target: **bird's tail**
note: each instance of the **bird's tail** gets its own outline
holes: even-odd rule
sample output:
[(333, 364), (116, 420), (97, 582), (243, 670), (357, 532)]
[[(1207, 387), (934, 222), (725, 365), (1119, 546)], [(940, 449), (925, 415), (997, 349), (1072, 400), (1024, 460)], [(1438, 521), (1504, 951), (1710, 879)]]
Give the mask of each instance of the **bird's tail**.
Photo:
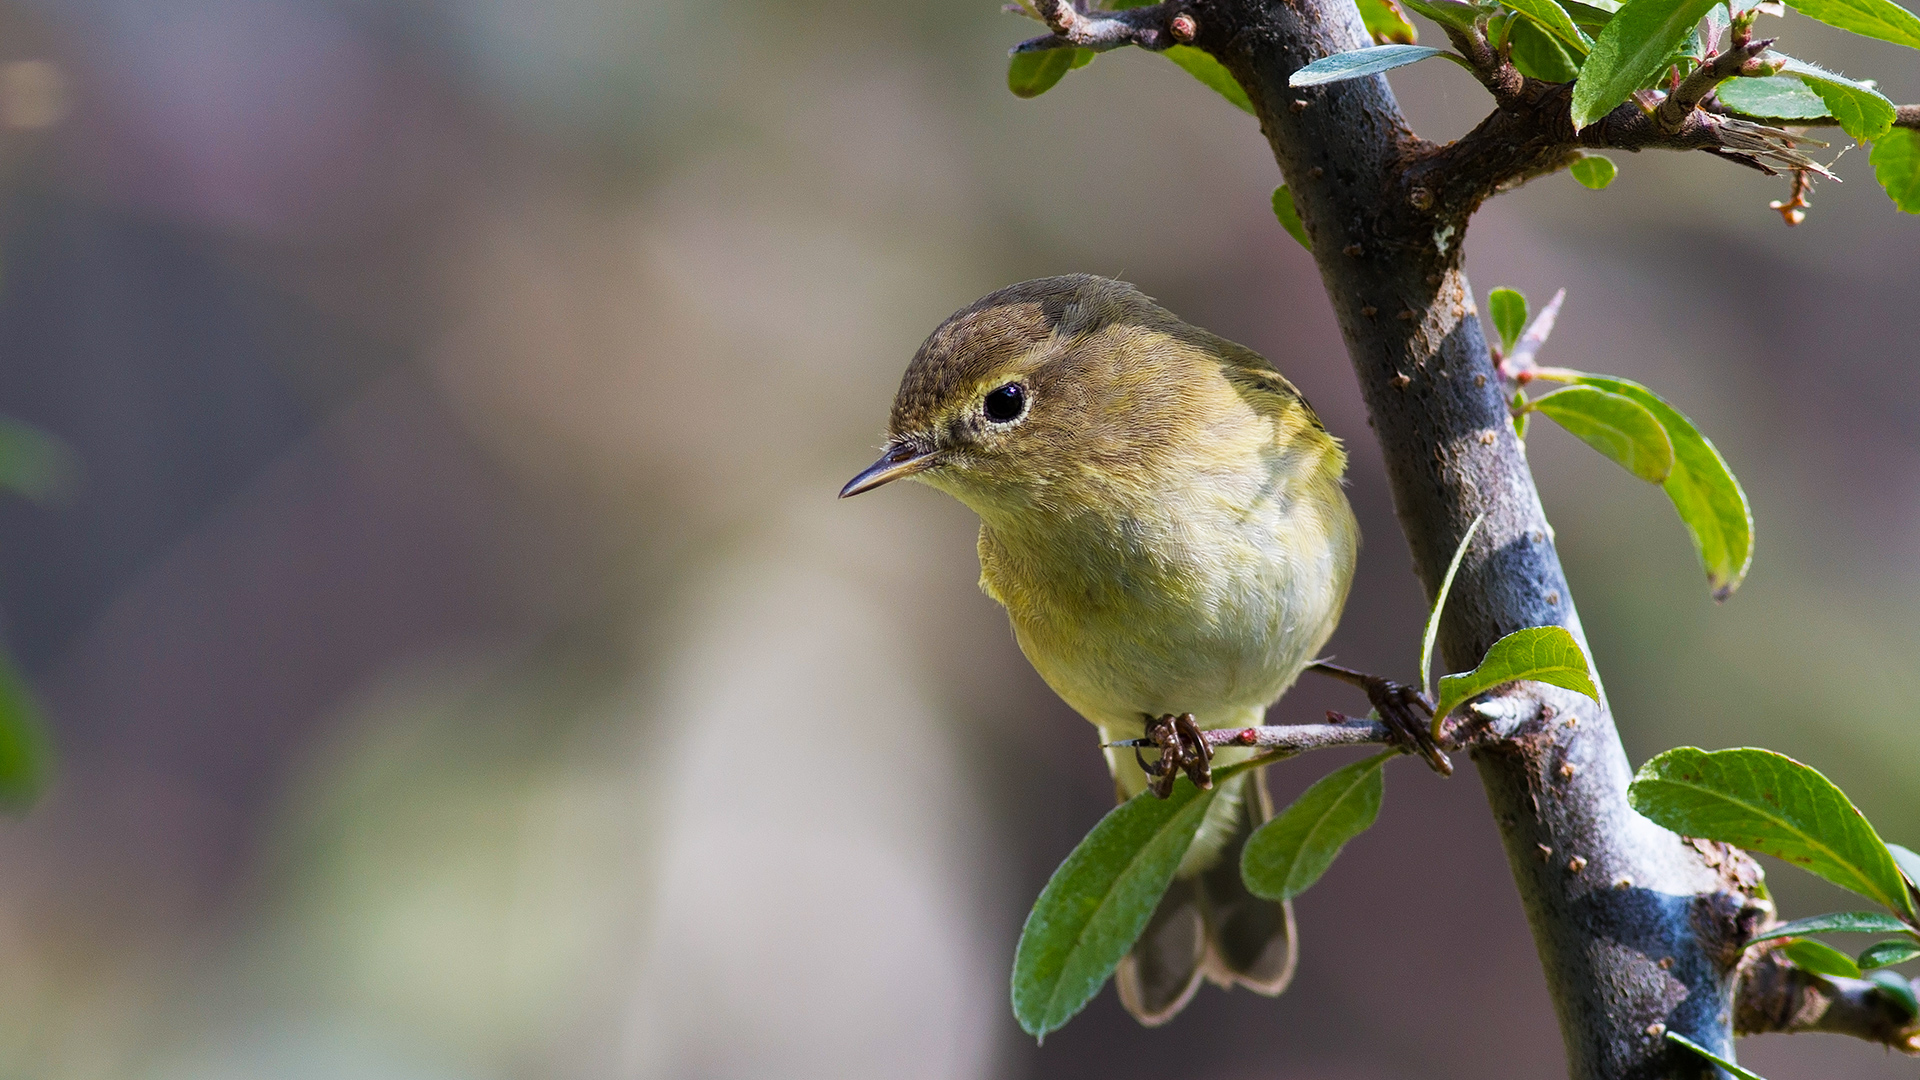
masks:
[(1291, 980), (1298, 955), (1291, 903), (1265, 900), (1248, 892), (1240, 875), (1241, 850), (1248, 836), (1272, 815), (1271, 804), (1262, 771), (1255, 770), (1223, 782), (1186, 859), (1140, 938), (1116, 970), (1116, 984), (1123, 1006), (1147, 1027), (1165, 1023), (1180, 1011), (1196, 991), (1203, 977), (1226, 988), (1238, 983), (1268, 996), (1279, 994)]

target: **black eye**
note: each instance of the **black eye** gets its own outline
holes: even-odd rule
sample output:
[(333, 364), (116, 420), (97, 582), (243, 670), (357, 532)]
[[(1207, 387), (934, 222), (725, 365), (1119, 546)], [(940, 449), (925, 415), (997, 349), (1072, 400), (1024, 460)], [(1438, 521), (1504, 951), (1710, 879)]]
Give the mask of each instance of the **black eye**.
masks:
[(1018, 418), (1025, 408), (1026, 394), (1024, 389), (1019, 383), (1010, 383), (997, 388), (986, 395), (984, 403), (984, 411), (989, 419), (996, 422), (1008, 422)]

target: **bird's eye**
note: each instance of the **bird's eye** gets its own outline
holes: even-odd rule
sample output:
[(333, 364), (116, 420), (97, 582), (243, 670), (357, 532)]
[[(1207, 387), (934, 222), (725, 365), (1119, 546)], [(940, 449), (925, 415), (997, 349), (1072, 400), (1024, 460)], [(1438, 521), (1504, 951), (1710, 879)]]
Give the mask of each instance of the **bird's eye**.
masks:
[(1009, 383), (993, 390), (986, 395), (984, 403), (985, 414), (992, 421), (1004, 423), (1017, 419), (1024, 410), (1026, 402), (1026, 392), (1019, 383)]

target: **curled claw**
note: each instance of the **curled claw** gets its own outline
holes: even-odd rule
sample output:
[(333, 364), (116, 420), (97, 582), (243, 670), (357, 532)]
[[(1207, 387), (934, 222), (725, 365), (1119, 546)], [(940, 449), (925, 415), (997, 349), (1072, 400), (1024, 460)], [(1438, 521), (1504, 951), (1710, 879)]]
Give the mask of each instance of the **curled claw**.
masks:
[(1418, 688), (1380, 677), (1354, 671), (1323, 662), (1311, 664), (1313, 670), (1361, 688), (1381, 720), (1394, 732), (1396, 745), (1423, 757), (1435, 771), (1443, 775), (1451, 775), (1453, 770), (1450, 761), (1433, 737), (1431, 731), (1433, 705)]
[(1192, 713), (1177, 716), (1169, 715), (1146, 719), (1144, 739), (1159, 749), (1159, 757), (1149, 764), (1135, 747), (1136, 760), (1149, 779), (1149, 789), (1159, 798), (1169, 798), (1176, 778), (1183, 771), (1196, 786), (1204, 790), (1211, 787), (1211, 761), (1214, 751), (1198, 727)]

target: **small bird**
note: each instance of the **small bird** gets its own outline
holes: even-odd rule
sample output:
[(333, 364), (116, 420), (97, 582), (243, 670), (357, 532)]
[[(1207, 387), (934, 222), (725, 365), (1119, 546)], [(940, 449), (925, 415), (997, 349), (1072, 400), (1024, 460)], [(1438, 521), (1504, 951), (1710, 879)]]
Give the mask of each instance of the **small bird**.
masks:
[[(1252, 727), (1311, 663), (1336, 626), (1353, 577), (1359, 530), (1342, 487), (1345, 453), (1295, 387), (1256, 352), (1188, 324), (1125, 283), (1087, 274), (1031, 280), (996, 291), (951, 316), (927, 339), (909, 365), (894, 401), (883, 456), (843, 487), (844, 498), (908, 476), (947, 492), (978, 513), (981, 589), (1006, 608), (1021, 649), (1051, 689), (1100, 730), (1103, 745), (1179, 730)], [(1143, 1024), (1164, 1024), (1186, 1004), (1203, 978), (1277, 995), (1291, 978), (1297, 953), (1291, 907), (1250, 895), (1239, 877), (1239, 847), (1273, 811), (1257, 769), (1224, 782), (1167, 895), (1115, 976), (1122, 1003)], [(1105, 750), (1120, 799), (1173, 784), (1174, 763), (1144, 766), (1137, 754), (1110, 745)], [(1249, 752), (1222, 746), (1222, 762)]]

